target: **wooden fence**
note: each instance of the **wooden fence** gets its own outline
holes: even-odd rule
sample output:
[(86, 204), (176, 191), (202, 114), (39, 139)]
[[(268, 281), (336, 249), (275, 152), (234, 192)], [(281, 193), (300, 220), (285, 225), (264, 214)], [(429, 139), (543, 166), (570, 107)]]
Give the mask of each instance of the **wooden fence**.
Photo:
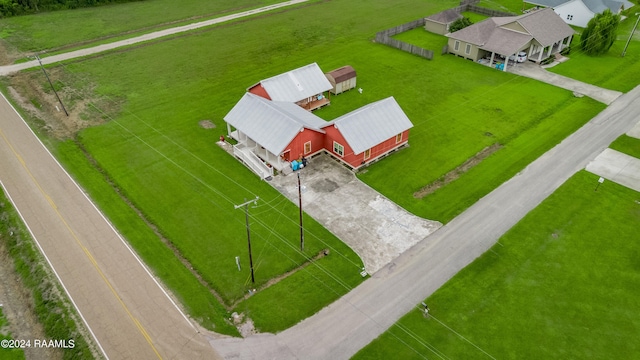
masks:
[(391, 38), (391, 36), (420, 27), (424, 26), (425, 22), (424, 18), (416, 20), (376, 33), (375, 41), (401, 50), (430, 60), (433, 59), (434, 52), (430, 50), (422, 48), (418, 46), (403, 42), (399, 40)]
[[(433, 51), (392, 38), (393, 36), (425, 25), (425, 18), (421, 18), (389, 29), (378, 32), (375, 37), (375, 41), (427, 59), (432, 60), (434, 53)], [(459, 13), (466, 11), (474, 12), (486, 16), (493, 17), (514, 16), (515, 14), (496, 10), (489, 9), (475, 5), (479, 0), (462, 0), (459, 6), (452, 8)], [(446, 44), (442, 51), (444, 55), (448, 50)]]

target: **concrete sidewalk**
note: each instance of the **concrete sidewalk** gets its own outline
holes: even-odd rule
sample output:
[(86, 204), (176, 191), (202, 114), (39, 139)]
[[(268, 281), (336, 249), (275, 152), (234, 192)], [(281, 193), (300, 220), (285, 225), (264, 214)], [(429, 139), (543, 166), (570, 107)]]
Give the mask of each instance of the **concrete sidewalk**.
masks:
[(569, 78), (564, 76), (549, 72), (537, 64), (527, 61), (508, 68), (508, 72), (522, 76), (531, 78), (590, 97), (605, 104), (609, 105), (622, 94), (622, 92), (605, 89), (589, 84)]
[(587, 165), (586, 170), (597, 175), (614, 182), (640, 192), (640, 159), (628, 155), (609, 148), (607, 148), (592, 161)]
[[(411, 247), (442, 226), (440, 222), (423, 219), (409, 213), (359, 180), (353, 173), (327, 155), (323, 154), (311, 159), (307, 167), (300, 171), (302, 189), (303, 210), (319, 222), (349, 246), (361, 257), (368, 273), (373, 274)], [(296, 172), (288, 175), (278, 175), (270, 182), (274, 187), (295, 203), (298, 204), (298, 185)]]

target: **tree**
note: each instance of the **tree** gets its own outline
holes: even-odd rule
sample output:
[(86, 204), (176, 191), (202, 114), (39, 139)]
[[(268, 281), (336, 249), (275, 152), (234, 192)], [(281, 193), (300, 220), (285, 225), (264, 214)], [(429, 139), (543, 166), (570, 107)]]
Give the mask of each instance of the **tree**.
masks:
[(454, 32), (462, 29), (473, 24), (470, 19), (466, 17), (463, 17), (457, 20), (450, 24), (449, 31), (453, 33)]
[(588, 23), (581, 36), (581, 47), (584, 52), (589, 55), (598, 55), (606, 53), (612, 46), (616, 39), (617, 35), (618, 26), (620, 22), (620, 16), (612, 13), (609, 9), (607, 9), (600, 14), (596, 14)]

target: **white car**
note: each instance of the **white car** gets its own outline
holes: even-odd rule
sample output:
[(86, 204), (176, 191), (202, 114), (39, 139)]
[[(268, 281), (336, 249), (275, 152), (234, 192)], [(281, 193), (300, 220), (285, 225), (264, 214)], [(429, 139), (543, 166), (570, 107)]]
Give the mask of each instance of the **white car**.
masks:
[(519, 62), (517, 63), (522, 63), (526, 61), (527, 60), (527, 56), (526, 52), (519, 52), (518, 54), (509, 56), (509, 60), (512, 61)]

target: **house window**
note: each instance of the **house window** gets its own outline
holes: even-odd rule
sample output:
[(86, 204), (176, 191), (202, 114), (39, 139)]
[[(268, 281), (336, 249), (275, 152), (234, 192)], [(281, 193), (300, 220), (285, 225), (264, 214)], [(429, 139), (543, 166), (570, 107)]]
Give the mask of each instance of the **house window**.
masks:
[(312, 148), (311, 145), (311, 141), (309, 141), (304, 143), (304, 153), (305, 155), (311, 152)]
[(403, 134), (401, 133), (397, 135), (396, 136), (396, 144), (401, 142), (403, 138)]
[(344, 155), (344, 147), (340, 144), (334, 141), (333, 144), (333, 149), (334, 153), (335, 153), (341, 156), (342, 158)]
[(573, 15), (567, 15), (567, 20), (571, 20), (570, 21), (573, 19)]
[(459, 51), (459, 48), (460, 42), (456, 40), (454, 44), (454, 49), (455, 51)]
[(370, 154), (371, 150), (370, 152), (371, 149), (368, 149), (364, 151), (364, 160), (366, 160), (370, 158)]
[(465, 54), (470, 54), (471, 50), (471, 44), (467, 44), (465, 50)]

